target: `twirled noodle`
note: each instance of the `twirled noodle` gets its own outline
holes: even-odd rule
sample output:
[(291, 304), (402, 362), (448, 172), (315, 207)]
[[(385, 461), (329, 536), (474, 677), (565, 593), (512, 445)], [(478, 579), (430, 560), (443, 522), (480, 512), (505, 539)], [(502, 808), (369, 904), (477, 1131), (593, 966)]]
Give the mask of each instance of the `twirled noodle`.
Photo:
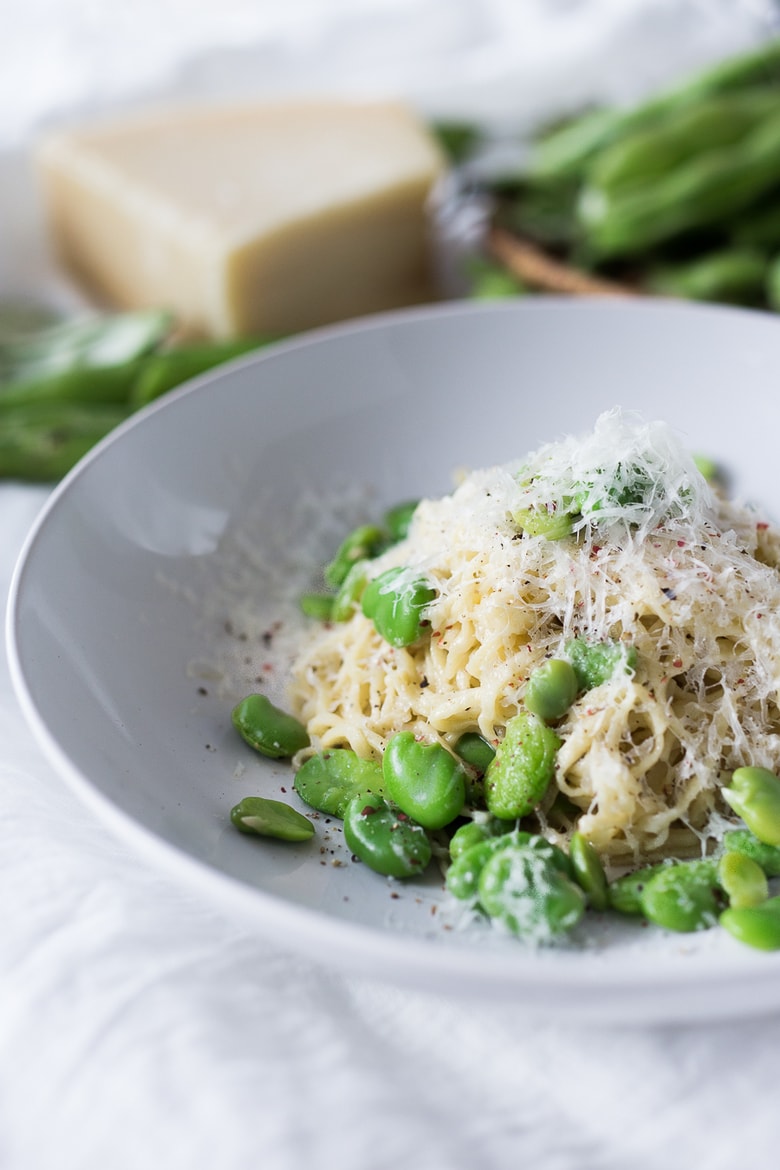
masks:
[(451, 746), (461, 733), (475, 730), (495, 744), (521, 706), (529, 673), (549, 656), (564, 656), (568, 639), (616, 640), (636, 648), (636, 667), (581, 695), (556, 729), (562, 743), (557, 755), (555, 788), (582, 810), (578, 825), (605, 857), (627, 861), (692, 850), (706, 834), (722, 785), (737, 766), (780, 767), (780, 534), (749, 510), (714, 496), (701, 481), (696, 499), (682, 514), (607, 533), (588, 527), (561, 541), (521, 532), (513, 518), (523, 499), (517, 467), (498, 467), (469, 475), (449, 497), (420, 503), (407, 539), (370, 564), (372, 575), (399, 564), (424, 573), (438, 593), (427, 612), (431, 633), (411, 648), (393, 649), (358, 610), (348, 621), (327, 627), (312, 638), (295, 665), (290, 700), (319, 747), (349, 746), (364, 756), (380, 756), (389, 735), (406, 729)]

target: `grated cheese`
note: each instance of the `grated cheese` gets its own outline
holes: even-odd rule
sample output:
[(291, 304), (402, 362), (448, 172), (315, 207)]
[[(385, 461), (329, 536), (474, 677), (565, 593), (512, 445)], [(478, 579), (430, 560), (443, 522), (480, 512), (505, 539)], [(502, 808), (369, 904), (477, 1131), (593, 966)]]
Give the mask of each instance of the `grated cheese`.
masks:
[[(380, 756), (390, 735), (406, 729), (449, 746), (465, 731), (477, 731), (495, 744), (522, 703), (528, 677), (547, 656), (565, 657), (570, 638), (615, 642), (635, 650), (637, 666), (580, 695), (557, 729), (561, 741), (553, 790), (540, 813), (547, 837), (556, 838), (547, 818), (552, 797), (561, 792), (581, 810), (578, 825), (604, 856), (622, 863), (701, 851), (722, 806), (718, 792), (736, 767), (751, 764), (780, 769), (780, 532), (751, 509), (723, 499), (711, 489), (671, 427), (612, 410), (601, 417), (590, 434), (545, 446), (520, 463), (472, 472), (447, 497), (420, 503), (406, 539), (370, 564), (372, 576), (397, 565), (429, 578), (438, 594), (428, 608), (431, 636), (412, 647), (394, 650), (377, 635), (372, 623), (360, 613), (315, 635), (294, 663), (290, 698), (318, 747), (350, 746), (363, 756)], [(566, 535), (556, 540), (529, 530), (517, 520), (530, 510), (568, 516)]]

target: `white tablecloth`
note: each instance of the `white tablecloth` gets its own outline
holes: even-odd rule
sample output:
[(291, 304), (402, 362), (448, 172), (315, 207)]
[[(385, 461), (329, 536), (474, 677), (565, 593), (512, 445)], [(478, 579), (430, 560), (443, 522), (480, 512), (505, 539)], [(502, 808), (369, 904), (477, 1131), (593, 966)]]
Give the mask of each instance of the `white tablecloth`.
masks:
[[(243, 923), (215, 911), (134, 856), (81, 806), (41, 755), (19, 712), (4, 661), (0, 684), (0, 1170), (215, 1170), (339, 1168), (343, 1170), (474, 1169), (592, 1170), (775, 1165), (780, 1144), (780, 1018), (671, 1027), (574, 1028), (557, 1024), (554, 1005), (542, 1023), (490, 1003), (463, 1003), (338, 974), (280, 950)], [(350, 29), (355, 88), (398, 86), (430, 107), (480, 106), (500, 115), (497, 93), (546, 92), (595, 88), (600, 61), (610, 60), (615, 87), (641, 80), (642, 69), (616, 51), (640, 30), (649, 54), (640, 57), (648, 84), (682, 62), (750, 39), (771, 4), (637, 3), (447, 3), (343, 3), (329, 9), (291, 0), (284, 6), (227, 4), (221, 29), (240, 54), (264, 14), (266, 45), (290, 33), (293, 10), (309, 13), (308, 33), (296, 42), (297, 78), (316, 84), (325, 74), (326, 47), (333, 77), (346, 60), (345, 30)], [(153, 87), (185, 46), (191, 54), (177, 78), (217, 89), (224, 74), (194, 52), (217, 5), (168, 5), (180, 18), (180, 44), (173, 45), (170, 23), (148, 42), (159, 3), (109, 7), (74, 3), (71, 24), (55, 19), (64, 6), (30, 0), (3, 29), (7, 50), (0, 85), (16, 82), (15, 115), (0, 101), (6, 142), (57, 112), (44, 77), (47, 65), (67, 107), (97, 97), (119, 98), (139, 80)], [(18, 549), (46, 495), (45, 489), (0, 486), (0, 588), (5, 596)], [(136, 75), (117, 68), (121, 37), (106, 35), (108, 8), (136, 56)], [(18, 67), (25, 23), (41, 48), (37, 71)], [(591, 72), (570, 69), (578, 53)], [(90, 72), (82, 39), (91, 34)], [(599, 30), (602, 59), (589, 38)]]

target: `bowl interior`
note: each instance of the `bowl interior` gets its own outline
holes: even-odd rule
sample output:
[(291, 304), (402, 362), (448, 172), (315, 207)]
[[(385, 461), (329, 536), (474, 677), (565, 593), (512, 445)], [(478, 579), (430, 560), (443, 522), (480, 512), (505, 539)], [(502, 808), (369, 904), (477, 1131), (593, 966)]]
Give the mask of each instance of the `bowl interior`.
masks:
[[(117, 831), (224, 903), (248, 910), (297, 945), (364, 968), (388, 963), (410, 977), (424, 970), (466, 984), (517, 986), (518, 979), (568, 979), (574, 962), (580, 984), (602, 985), (606, 972), (596, 954), (530, 956), (514, 942), (482, 936), (477, 949), (448, 916), (437, 877), (413, 889), (386, 882), (350, 863), (337, 826), (318, 821), (315, 846), (292, 846), (243, 838), (228, 825), (227, 813), (242, 796), (256, 792), (293, 800), (289, 768), (257, 757), (238, 739), (229, 721), (232, 704), (253, 689), (283, 698), (284, 670), (298, 624), (296, 599), (347, 527), (400, 500), (449, 492), (455, 472), (516, 459), (545, 441), (590, 428), (600, 412), (617, 405), (673, 424), (693, 450), (711, 456), (728, 470), (735, 493), (760, 500), (780, 516), (774, 437), (780, 429), (780, 325), (768, 315), (679, 305), (529, 300), (517, 303), (452, 305), (390, 315), (309, 335), (201, 379), (140, 415), (91, 455), (53, 495), (26, 547), (12, 589), (8, 629), (13, 675), (27, 715), (62, 774)], [(658, 968), (649, 977), (637, 932), (599, 927), (606, 948), (623, 956), (608, 978), (658, 983)], [(751, 971), (754, 957), (726, 948), (715, 972)], [(673, 942), (659, 945), (657, 962), (682, 979)], [(692, 950), (710, 951), (716, 944), (700, 939)]]

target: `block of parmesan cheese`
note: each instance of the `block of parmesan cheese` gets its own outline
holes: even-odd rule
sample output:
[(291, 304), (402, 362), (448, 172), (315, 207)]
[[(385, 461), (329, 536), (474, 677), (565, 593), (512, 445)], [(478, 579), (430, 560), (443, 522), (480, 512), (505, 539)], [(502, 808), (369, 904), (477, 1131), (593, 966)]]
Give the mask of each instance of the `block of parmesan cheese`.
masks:
[(37, 161), (52, 240), (62, 263), (105, 303), (118, 308), (157, 307), (172, 309), (185, 331), (219, 337), (244, 334), (292, 332), (337, 320), (431, 299), (432, 284), (426, 203), (445, 162), (435, 139), (414, 113), (400, 103), (303, 102), (231, 107), (179, 108), (55, 132), (40, 145)]

